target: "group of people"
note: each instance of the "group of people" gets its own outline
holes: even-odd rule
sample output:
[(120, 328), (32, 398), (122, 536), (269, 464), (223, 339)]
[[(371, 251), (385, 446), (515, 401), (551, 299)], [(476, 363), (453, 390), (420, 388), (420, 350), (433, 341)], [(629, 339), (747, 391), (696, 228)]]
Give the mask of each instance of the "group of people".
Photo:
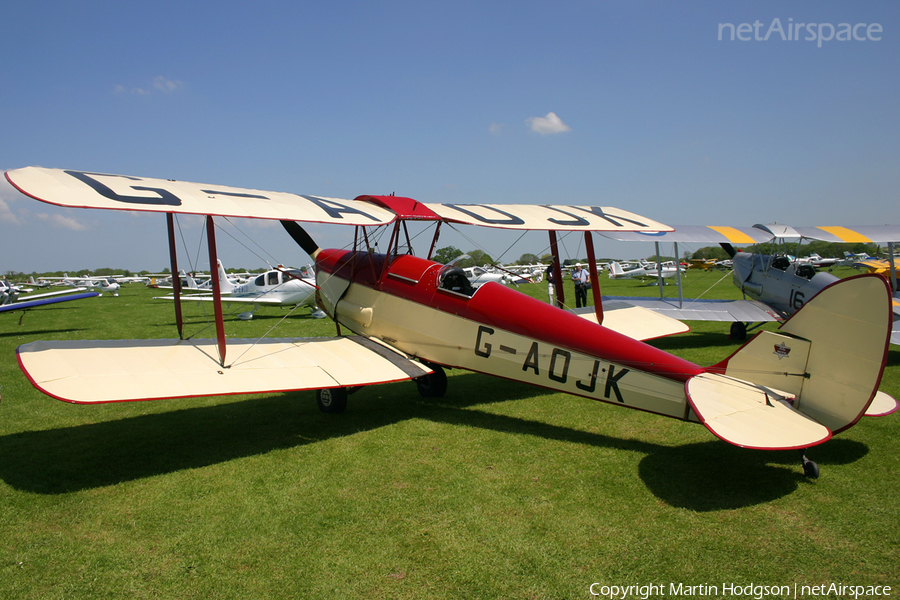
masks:
[[(590, 277), (586, 269), (582, 267), (581, 263), (577, 263), (573, 272), (571, 278), (575, 285), (576, 308), (587, 307), (587, 291), (590, 285)], [(554, 297), (555, 289), (554, 282), (556, 261), (554, 259), (546, 270), (548, 285), (548, 295), (550, 304), (554, 304)]]

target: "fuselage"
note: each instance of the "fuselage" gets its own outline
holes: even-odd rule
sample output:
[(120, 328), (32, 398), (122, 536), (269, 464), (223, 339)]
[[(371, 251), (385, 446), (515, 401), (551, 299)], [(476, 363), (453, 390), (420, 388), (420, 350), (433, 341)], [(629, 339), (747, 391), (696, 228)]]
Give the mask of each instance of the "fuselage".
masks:
[(837, 277), (825, 272), (816, 272), (813, 265), (789, 261), (788, 257), (737, 252), (733, 258), (733, 283), (748, 296), (771, 306), (785, 315), (793, 314), (821, 290), (838, 281)]
[(471, 370), (682, 419), (692, 418), (684, 393), (684, 382), (705, 370), (701, 367), (491, 281), (474, 290), (455, 284), (444, 265), (409, 255), (390, 256), (340, 250), (324, 250), (318, 255), (316, 268), (320, 306), (341, 324), (358, 334), (374, 337), (408, 354), (430, 363)]

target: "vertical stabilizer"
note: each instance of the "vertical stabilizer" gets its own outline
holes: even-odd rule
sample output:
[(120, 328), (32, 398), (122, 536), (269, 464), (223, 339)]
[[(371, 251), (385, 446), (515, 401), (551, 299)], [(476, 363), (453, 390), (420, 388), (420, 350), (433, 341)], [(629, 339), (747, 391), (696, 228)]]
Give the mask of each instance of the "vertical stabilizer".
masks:
[(217, 266), (219, 278), (219, 288), (221, 293), (231, 293), (235, 287), (233, 283), (228, 279), (227, 274), (221, 261), (222, 260), (217, 260)]

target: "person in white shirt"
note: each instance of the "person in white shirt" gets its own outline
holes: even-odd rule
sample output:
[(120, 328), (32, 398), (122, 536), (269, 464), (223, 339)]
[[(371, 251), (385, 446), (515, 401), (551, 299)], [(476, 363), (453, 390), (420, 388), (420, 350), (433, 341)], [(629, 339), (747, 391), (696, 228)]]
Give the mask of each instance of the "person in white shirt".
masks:
[(576, 308), (585, 307), (587, 306), (587, 294), (586, 294), (589, 281), (589, 277), (587, 271), (583, 269), (581, 263), (577, 263), (571, 278), (575, 284)]

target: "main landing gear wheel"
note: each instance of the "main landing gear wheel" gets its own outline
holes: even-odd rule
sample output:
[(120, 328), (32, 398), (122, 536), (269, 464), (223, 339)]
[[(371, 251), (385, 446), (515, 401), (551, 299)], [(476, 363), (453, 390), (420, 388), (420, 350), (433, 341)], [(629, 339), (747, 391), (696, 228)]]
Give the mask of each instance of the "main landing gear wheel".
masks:
[(730, 329), (730, 333), (729, 337), (736, 341), (745, 341), (747, 336), (747, 328), (745, 323), (738, 321), (732, 323)]
[(421, 396), (425, 398), (439, 398), (444, 396), (448, 387), (446, 374), (441, 366), (426, 363), (429, 368), (433, 369), (433, 373), (419, 377), (414, 380)]
[(805, 455), (805, 451), (801, 449), (801, 458), (803, 466), (805, 476), (812, 479), (815, 479), (819, 477), (819, 469), (818, 464), (808, 459)]
[(317, 403), (321, 411), (325, 413), (342, 413), (346, 409), (348, 394), (346, 388), (326, 388), (317, 390)]

